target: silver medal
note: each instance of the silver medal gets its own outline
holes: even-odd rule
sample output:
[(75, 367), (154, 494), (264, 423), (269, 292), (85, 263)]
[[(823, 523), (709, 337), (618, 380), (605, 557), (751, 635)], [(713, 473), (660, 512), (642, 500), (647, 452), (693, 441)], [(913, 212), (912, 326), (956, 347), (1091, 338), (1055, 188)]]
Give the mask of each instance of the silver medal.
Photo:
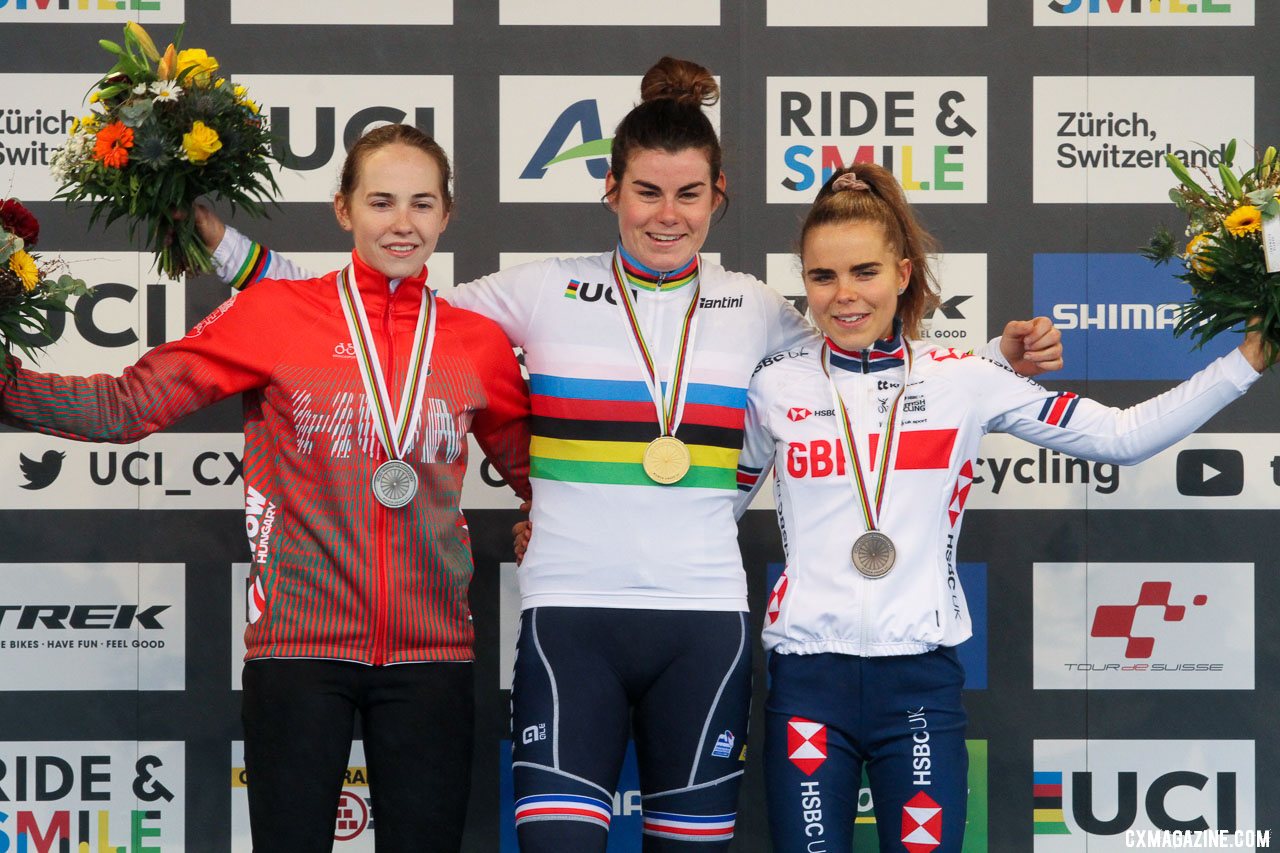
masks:
[(872, 530), (861, 535), (854, 543), (851, 553), (852, 562), (857, 570), (866, 577), (874, 579), (882, 577), (892, 570), (896, 557), (896, 548), (889, 537), (877, 530)]
[(378, 466), (371, 479), (371, 484), (375, 497), (380, 504), (391, 509), (399, 508), (409, 503), (414, 497), (418, 488), (418, 477), (413, 468), (407, 463), (401, 460), (389, 460)]

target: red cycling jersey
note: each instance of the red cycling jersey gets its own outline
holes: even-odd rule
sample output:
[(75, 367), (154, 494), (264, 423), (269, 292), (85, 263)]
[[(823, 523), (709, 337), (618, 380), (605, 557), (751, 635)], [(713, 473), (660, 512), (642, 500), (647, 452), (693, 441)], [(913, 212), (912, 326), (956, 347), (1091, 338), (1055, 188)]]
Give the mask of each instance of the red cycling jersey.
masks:
[[(459, 504), (470, 430), (499, 471), (522, 496), (528, 496), (528, 395), (507, 338), (493, 321), (437, 300), (437, 329), (418, 427), (405, 454), (421, 484), (410, 504), (389, 510), (374, 500), (369, 478), (387, 456), (377, 439), (335, 282), (336, 273), (305, 281), (266, 281), (229, 299), (182, 338), (153, 349), (121, 376), (64, 377), (19, 369), (2, 387), (0, 420), (18, 427), (70, 438), (128, 443), (167, 426), (187, 414), (235, 393), (244, 393), (246, 521), (252, 549), (251, 622), (246, 632), (247, 658), (296, 657), (339, 659), (374, 664), (470, 660), (474, 642), (466, 596), (472, 570), (468, 531)], [(352, 254), (357, 283), (393, 403), (399, 403), (426, 274), (392, 283)]]

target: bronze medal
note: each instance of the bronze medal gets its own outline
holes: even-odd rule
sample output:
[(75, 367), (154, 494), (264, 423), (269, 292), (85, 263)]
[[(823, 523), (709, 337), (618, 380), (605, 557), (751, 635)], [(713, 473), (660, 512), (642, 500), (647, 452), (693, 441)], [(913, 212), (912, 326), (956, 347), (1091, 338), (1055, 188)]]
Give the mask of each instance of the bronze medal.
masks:
[(864, 576), (871, 579), (883, 577), (892, 570), (896, 557), (896, 549), (891, 539), (878, 530), (871, 530), (858, 537), (851, 550), (851, 558), (856, 569)]

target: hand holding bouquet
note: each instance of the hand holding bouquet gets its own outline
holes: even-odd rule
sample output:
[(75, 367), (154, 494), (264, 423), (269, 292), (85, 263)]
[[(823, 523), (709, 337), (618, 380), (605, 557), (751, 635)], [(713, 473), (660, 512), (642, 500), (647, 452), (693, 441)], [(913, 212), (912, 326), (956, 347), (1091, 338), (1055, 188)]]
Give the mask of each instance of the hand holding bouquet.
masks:
[(271, 170), (270, 136), (259, 106), (249, 99), (246, 89), (216, 76), (218, 61), (201, 49), (178, 50), (171, 43), (162, 56), (144, 28), (131, 21), (125, 26), (123, 47), (105, 39), (99, 43), (118, 58), (114, 67), (99, 81), (89, 99), (95, 110), (76, 124), (66, 144), (52, 159), (52, 171), (62, 184), (57, 197), (70, 201), (92, 201), (92, 222), (105, 214), (108, 223), (125, 216), (132, 237), (143, 227), (148, 248), (157, 254), (161, 272), (171, 277), (211, 270), (210, 256), (186, 214), (200, 195), (218, 196), (256, 216), (264, 215), (264, 206), (277, 189)]
[(46, 312), (52, 310), (67, 311), (67, 297), (89, 293), (85, 283), (64, 272), (55, 279), (53, 274), (66, 268), (61, 260), (43, 261), (29, 250), (34, 248), (39, 239), (39, 223), (27, 208), (15, 199), (0, 200), (0, 375), (7, 375), (12, 371), (7, 357), (15, 345), (30, 358), (39, 346), (38, 340), (50, 332)]
[(1201, 169), (1202, 181), (1196, 181), (1178, 157), (1166, 154), (1166, 161), (1181, 184), (1169, 191), (1171, 200), (1189, 218), (1186, 233), (1189, 239), (1181, 253), (1170, 231), (1161, 226), (1141, 254), (1160, 265), (1178, 256), (1186, 268), (1177, 277), (1191, 286), (1191, 295), (1174, 329), (1177, 334), (1190, 332), (1200, 346), (1225, 330), (1244, 323), (1245, 331), (1260, 331), (1266, 346), (1268, 365), (1275, 363), (1280, 342), (1280, 205), (1280, 164), (1275, 146), (1267, 148), (1254, 166), (1237, 176), (1233, 168), (1237, 144), (1233, 139), (1225, 148), (1215, 176)]

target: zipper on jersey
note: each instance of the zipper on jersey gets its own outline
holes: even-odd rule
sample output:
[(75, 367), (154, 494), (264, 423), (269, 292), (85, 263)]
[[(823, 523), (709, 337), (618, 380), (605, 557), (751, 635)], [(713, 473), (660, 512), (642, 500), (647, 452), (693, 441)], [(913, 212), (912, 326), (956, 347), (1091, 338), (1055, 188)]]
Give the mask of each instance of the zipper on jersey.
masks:
[[(376, 535), (379, 541), (378, 578), (378, 592), (375, 605), (374, 643), (372, 658), (373, 666), (382, 665), (385, 661), (387, 648), (388, 614), (388, 587), (387, 568), (391, 555), (388, 531), (388, 514), (391, 510), (377, 503)], [(387, 355), (384, 370), (386, 377), (394, 377), (395, 354), (392, 309), (395, 292), (388, 292), (383, 318), (383, 330)]]

